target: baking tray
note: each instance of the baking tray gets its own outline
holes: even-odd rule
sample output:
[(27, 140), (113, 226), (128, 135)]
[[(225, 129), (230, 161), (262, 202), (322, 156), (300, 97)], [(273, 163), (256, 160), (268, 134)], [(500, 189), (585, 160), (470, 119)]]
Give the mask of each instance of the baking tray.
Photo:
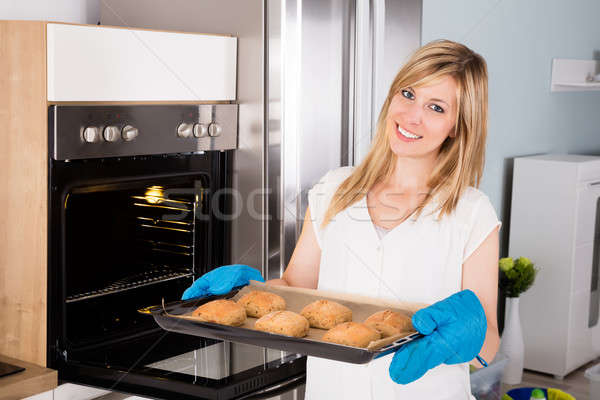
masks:
[(299, 313), (305, 305), (315, 300), (322, 299), (332, 300), (347, 306), (353, 310), (353, 321), (362, 322), (372, 313), (388, 308), (410, 315), (426, 304), (394, 302), (383, 302), (373, 298), (306, 289), (267, 285), (260, 282), (251, 281), (249, 285), (235, 289), (226, 295), (176, 302), (148, 307), (139, 311), (153, 316), (158, 325), (165, 330), (190, 335), (229, 341), (276, 349), (356, 364), (365, 364), (374, 359), (396, 351), (405, 344), (421, 337), (416, 331), (411, 331), (376, 341), (371, 342), (367, 348), (361, 348), (325, 342), (320, 339), (327, 330), (311, 328), (307, 337), (299, 338), (259, 331), (252, 329), (257, 318), (248, 317), (244, 325), (236, 327), (200, 321), (188, 315), (197, 307), (207, 302), (222, 298), (236, 300), (251, 290), (262, 290), (278, 294), (286, 300), (286, 309)]

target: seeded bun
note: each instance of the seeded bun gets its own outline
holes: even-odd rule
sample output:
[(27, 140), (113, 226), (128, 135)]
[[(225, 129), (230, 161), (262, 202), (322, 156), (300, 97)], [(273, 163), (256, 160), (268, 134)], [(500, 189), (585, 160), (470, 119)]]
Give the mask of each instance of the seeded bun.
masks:
[(383, 338), (395, 335), (400, 333), (414, 330), (410, 317), (399, 312), (393, 311), (388, 309), (374, 313), (366, 319), (364, 323), (380, 332), (382, 337)]
[(235, 326), (241, 326), (246, 320), (246, 310), (242, 306), (231, 300), (220, 299), (208, 302), (202, 305), (192, 312), (192, 316), (196, 317), (203, 322), (210, 322), (224, 325)]
[(356, 347), (366, 348), (371, 341), (379, 340), (381, 337), (380, 333), (376, 330), (363, 323), (351, 322), (346, 322), (338, 325), (326, 332), (322, 339), (323, 341)]
[(237, 303), (244, 307), (248, 316), (253, 317), (260, 318), (273, 311), (281, 311), (286, 309), (286, 301), (280, 296), (276, 294), (268, 292), (255, 290), (248, 293), (239, 299)]
[(309, 330), (309, 324), (306, 318), (298, 314), (291, 311), (275, 311), (265, 315), (257, 320), (255, 324), (255, 329), (257, 330), (289, 336), (298, 337), (303, 337), (307, 335)]
[(309, 321), (311, 327), (323, 329), (330, 329), (341, 323), (351, 321), (352, 319), (352, 311), (347, 307), (333, 301), (327, 300), (318, 300), (309, 304), (302, 309), (301, 314), (303, 316)]

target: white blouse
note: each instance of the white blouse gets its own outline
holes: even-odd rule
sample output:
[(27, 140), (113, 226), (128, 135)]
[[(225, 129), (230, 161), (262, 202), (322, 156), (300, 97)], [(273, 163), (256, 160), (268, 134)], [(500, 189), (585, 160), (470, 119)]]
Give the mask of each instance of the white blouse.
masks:
[[(323, 230), (320, 226), (330, 201), (337, 188), (353, 172), (353, 167), (341, 167), (327, 173), (307, 194), (312, 222), (321, 251), (318, 289), (369, 296), (386, 300), (416, 302), (432, 304), (461, 290), (463, 263), (494, 229), (501, 224), (487, 196), (472, 186), (465, 190), (452, 214), (438, 220), (439, 213), (435, 212), (435, 200), (426, 206), (418, 220), (413, 215), (380, 238), (367, 210), (366, 196), (335, 216)], [(406, 385), (398, 385), (389, 378), (388, 370), (393, 353), (363, 365), (352, 364), (313, 357), (308, 357), (307, 370), (306, 399), (327, 399), (331, 398), (358, 399), (471, 399), (468, 364), (441, 365), (427, 372), (421, 379)]]

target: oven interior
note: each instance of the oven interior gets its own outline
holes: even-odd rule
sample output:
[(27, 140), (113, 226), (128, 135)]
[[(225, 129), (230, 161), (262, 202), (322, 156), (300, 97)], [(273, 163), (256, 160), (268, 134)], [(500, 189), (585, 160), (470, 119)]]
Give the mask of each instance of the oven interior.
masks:
[(64, 206), (65, 300), (66, 338), (70, 347), (88, 346), (95, 343), (103, 343), (114, 337), (122, 337), (155, 327), (152, 319), (138, 313), (138, 309), (165, 301), (176, 301), (185, 288), (190, 285), (195, 272), (206, 270), (207, 235), (209, 230), (207, 215), (208, 191), (208, 177), (201, 175), (163, 181), (155, 180), (75, 188), (66, 195)]

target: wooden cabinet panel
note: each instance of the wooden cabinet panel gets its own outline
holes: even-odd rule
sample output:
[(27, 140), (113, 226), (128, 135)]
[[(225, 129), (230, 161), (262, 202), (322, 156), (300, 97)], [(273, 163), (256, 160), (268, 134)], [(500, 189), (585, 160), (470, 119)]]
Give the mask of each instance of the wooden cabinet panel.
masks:
[(47, 153), (47, 126), (45, 22), (0, 21), (0, 126), (0, 137), (3, 143), (0, 148), (0, 352), (4, 355), (40, 365), (46, 366), (47, 247)]

